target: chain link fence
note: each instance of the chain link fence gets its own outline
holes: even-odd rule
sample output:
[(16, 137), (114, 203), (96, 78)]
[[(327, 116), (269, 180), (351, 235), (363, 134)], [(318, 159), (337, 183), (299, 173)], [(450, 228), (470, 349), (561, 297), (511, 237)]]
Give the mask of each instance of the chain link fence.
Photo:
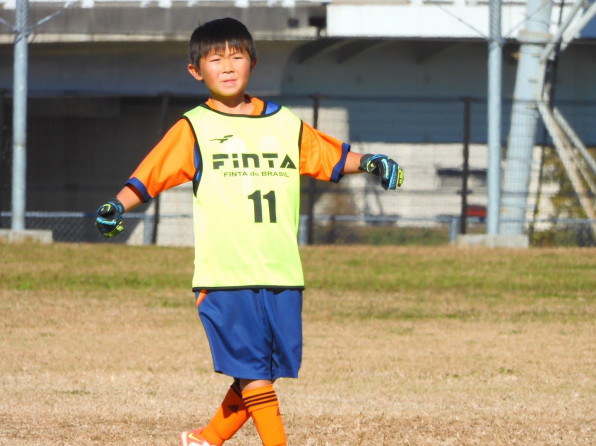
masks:
[[(391, 217), (357, 216), (344, 215), (315, 215), (311, 244), (353, 244), (437, 246), (454, 242), (460, 231), (461, 222), (459, 217), (439, 217), (435, 219), (405, 219), (398, 224), (398, 219)], [(165, 231), (168, 225), (186, 230), (173, 234), (154, 237), (154, 218), (153, 214), (131, 213), (125, 216), (125, 235), (107, 240), (94, 228), (94, 214), (78, 212), (26, 212), (26, 229), (39, 230), (51, 230), (54, 241), (61, 242), (122, 243), (120, 244), (150, 245), (156, 243), (169, 246), (192, 246), (193, 240), (191, 221), (192, 215), (161, 215), (157, 231)], [(574, 246), (583, 247), (596, 246), (591, 224), (595, 222), (584, 219), (553, 219), (535, 222), (549, 227), (547, 230), (530, 230), (530, 241), (533, 246)], [(301, 215), (298, 239), (301, 245), (309, 244), (308, 227), (308, 215)], [(471, 217), (466, 220), (471, 233), (484, 233), (486, 229), (483, 218)], [(11, 212), (2, 212), (0, 219), (0, 228), (10, 228)], [(133, 236), (127, 236), (132, 230)]]
[[(438, 245), (448, 243), (461, 233), (486, 233), (487, 192), (486, 101), (476, 98), (357, 97), (313, 95), (267, 98), (289, 107), (306, 122), (337, 138), (351, 143), (353, 152), (389, 154), (403, 166), (406, 174), (405, 184), (396, 192), (383, 191), (373, 177), (362, 175), (344, 177), (339, 184), (327, 184), (303, 177), (299, 241), (303, 244), (341, 243)], [(168, 127), (186, 111), (205, 99), (164, 95), (160, 97), (35, 97), (30, 100), (29, 125), (26, 229), (52, 229), (54, 240), (69, 242), (104, 242), (93, 226), (93, 212), (101, 202), (116, 193), (138, 163)], [(594, 221), (586, 217), (559, 161), (550, 136), (538, 125), (524, 225), (532, 245), (595, 246)], [(193, 246), (191, 208), (192, 190), (188, 184), (169, 191), (126, 217), (126, 231), (111, 243), (149, 244)], [(10, 99), (3, 95), (0, 119), (0, 228), (10, 228)], [(559, 101), (559, 106), (592, 155), (596, 146), (596, 103)], [(503, 160), (506, 156), (511, 102), (503, 103)]]

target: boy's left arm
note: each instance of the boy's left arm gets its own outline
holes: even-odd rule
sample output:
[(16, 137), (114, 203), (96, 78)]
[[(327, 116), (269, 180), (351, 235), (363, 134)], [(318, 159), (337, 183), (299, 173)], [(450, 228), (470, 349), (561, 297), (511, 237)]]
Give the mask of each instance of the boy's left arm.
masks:
[(388, 156), (380, 154), (363, 154), (348, 152), (342, 174), (351, 174), (365, 172), (375, 175), (381, 178), (381, 185), (386, 190), (394, 190), (402, 185), (404, 178), (404, 172), (400, 165)]
[(352, 152), (348, 152), (344, 166), (341, 173), (344, 174), (351, 174), (362, 173), (363, 171), (359, 169), (361, 160), (363, 154)]
[(381, 184), (384, 189), (393, 190), (402, 185), (404, 178), (404, 172), (397, 162), (385, 155), (362, 154), (350, 152), (350, 145), (319, 131), (304, 123), (303, 124), (300, 152), (300, 173), (322, 180), (337, 182), (345, 174), (354, 174), (364, 172), (371, 173), (381, 178)]

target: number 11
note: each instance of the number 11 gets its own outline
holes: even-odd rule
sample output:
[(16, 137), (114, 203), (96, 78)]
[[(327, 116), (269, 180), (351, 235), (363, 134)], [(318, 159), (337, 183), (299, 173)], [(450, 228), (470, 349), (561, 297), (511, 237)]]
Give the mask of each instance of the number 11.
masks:
[(256, 223), (263, 223), (262, 198), (267, 199), (270, 221), (272, 223), (276, 223), (276, 205), (275, 192), (271, 191), (261, 197), (261, 190), (257, 190), (247, 197), (254, 202), (254, 214)]

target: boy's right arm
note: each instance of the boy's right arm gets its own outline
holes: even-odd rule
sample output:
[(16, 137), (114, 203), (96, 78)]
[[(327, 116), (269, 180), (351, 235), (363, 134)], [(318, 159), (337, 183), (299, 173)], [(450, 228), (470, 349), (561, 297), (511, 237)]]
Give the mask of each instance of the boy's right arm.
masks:
[(122, 204), (125, 212), (129, 212), (140, 205), (144, 202), (140, 196), (131, 186), (127, 185), (120, 191), (116, 197)]
[[(99, 231), (107, 238), (113, 237), (123, 231), (122, 214), (130, 211), (167, 189), (191, 180), (196, 169), (194, 162), (194, 134), (187, 121), (182, 118), (171, 128), (158, 144), (154, 147), (137, 168), (127, 183), (115, 197), (110, 199), (99, 207), (96, 212), (95, 224)], [(143, 190), (136, 188), (137, 183)]]

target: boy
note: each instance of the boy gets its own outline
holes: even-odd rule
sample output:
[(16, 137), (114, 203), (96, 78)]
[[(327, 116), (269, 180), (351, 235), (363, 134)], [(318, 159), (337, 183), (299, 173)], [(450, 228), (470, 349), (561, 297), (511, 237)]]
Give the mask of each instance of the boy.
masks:
[(191, 35), (189, 73), (209, 89), (210, 98), (180, 119), (139, 165), (117, 197), (100, 206), (96, 215), (96, 227), (108, 238), (123, 231), (122, 215), (165, 190), (188, 181), (193, 181), (193, 205), (195, 236), (195, 271), (192, 284), (200, 316), (210, 345), (215, 371), (231, 376), (234, 380), (217, 412), (206, 427), (179, 435), (181, 446), (219, 446), (231, 437), (251, 417), (265, 446), (286, 445), (286, 437), (273, 384), (280, 377), (297, 377), (302, 355), (302, 293), (304, 282), (297, 241), (300, 195), (300, 174), (338, 183), (343, 174), (366, 172), (379, 176), (384, 189), (394, 189), (403, 183), (403, 172), (397, 163), (384, 155), (352, 154), (349, 146), (310, 127), (284, 107), (249, 96), (244, 93), (257, 59), (252, 36), (243, 24), (231, 18), (213, 20), (200, 26)]

